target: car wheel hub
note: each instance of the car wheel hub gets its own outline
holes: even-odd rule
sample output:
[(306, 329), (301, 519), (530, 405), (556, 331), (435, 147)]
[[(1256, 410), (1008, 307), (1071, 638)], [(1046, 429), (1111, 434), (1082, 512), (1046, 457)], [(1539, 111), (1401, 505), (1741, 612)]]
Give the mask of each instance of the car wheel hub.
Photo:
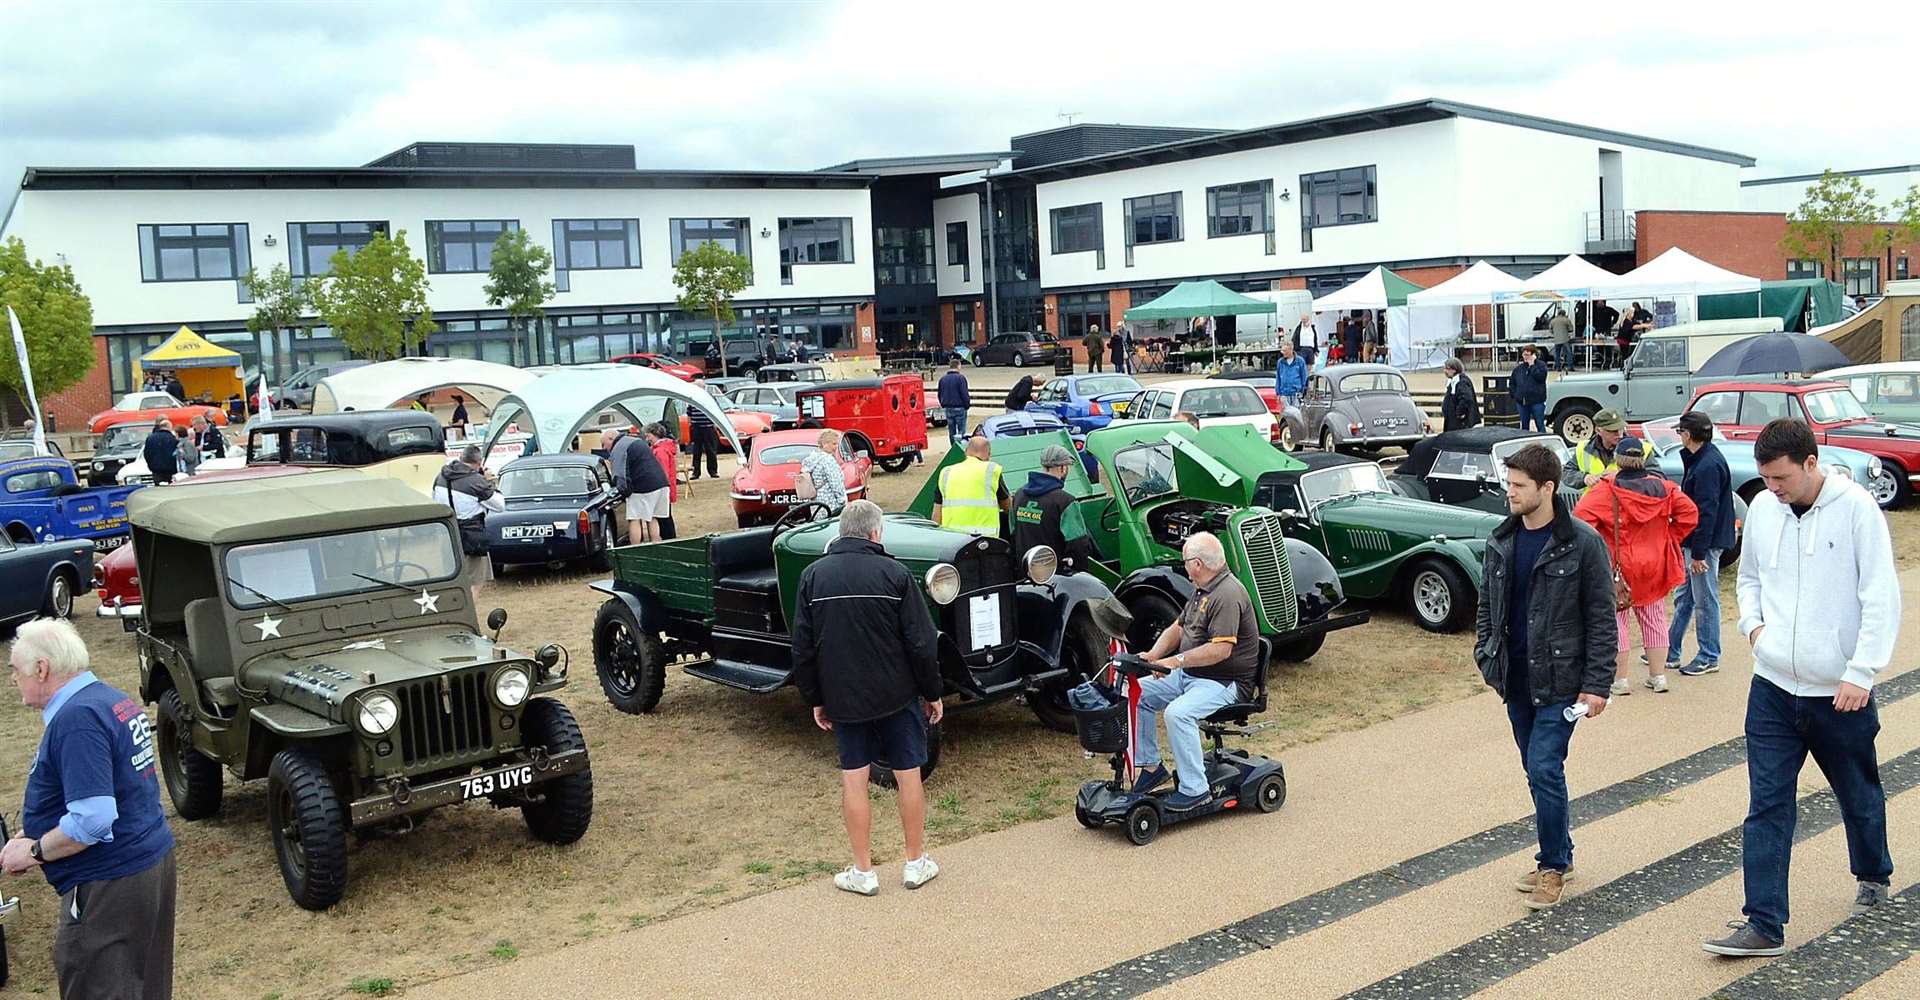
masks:
[(307, 864), (298, 816), (290, 790), (284, 788), (278, 796), (281, 814), (280, 831), (288, 859), (297, 871), (304, 875)]
[(1577, 445), (1593, 435), (1593, 424), (1591, 416), (1583, 413), (1576, 413), (1568, 416), (1562, 423), (1562, 437), (1571, 444)]
[(1450, 615), (1452, 599), (1451, 594), (1444, 580), (1435, 572), (1429, 570), (1421, 573), (1416, 577), (1414, 585), (1414, 603), (1417, 611), (1426, 620), (1436, 622), (1445, 620)]
[(1898, 484), (1893, 474), (1883, 468), (1878, 474), (1870, 477), (1867, 487), (1871, 495), (1879, 506), (1884, 506), (1891, 502), (1897, 494)]
[(608, 673), (608, 680), (617, 693), (624, 698), (634, 693), (639, 688), (639, 650), (634, 636), (624, 623), (616, 622), (609, 626), (610, 636), (610, 669)]

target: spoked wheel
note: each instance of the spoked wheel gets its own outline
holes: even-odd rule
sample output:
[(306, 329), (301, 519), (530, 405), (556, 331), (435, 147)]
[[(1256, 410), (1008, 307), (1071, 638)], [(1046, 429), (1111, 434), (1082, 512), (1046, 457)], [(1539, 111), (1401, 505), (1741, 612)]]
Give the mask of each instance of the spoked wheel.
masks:
[(1138, 846), (1145, 846), (1154, 840), (1161, 826), (1160, 814), (1155, 806), (1150, 803), (1142, 802), (1132, 807), (1126, 815), (1127, 835), (1130, 841)]
[(1476, 608), (1472, 585), (1454, 564), (1430, 559), (1418, 566), (1408, 585), (1408, 604), (1418, 624), (1427, 631), (1445, 633), (1459, 630)]
[(1047, 682), (1027, 697), (1027, 704), (1042, 724), (1058, 732), (1073, 732), (1075, 728), (1074, 715), (1067, 702), (1067, 692), (1089, 678), (1104, 664), (1106, 647), (1103, 636), (1093, 624), (1089, 615), (1078, 614), (1069, 624), (1061, 646), (1061, 665), (1066, 671), (1063, 676)]
[(319, 759), (305, 750), (283, 750), (273, 758), (268, 777), (268, 820), (281, 870), (290, 896), (301, 908), (324, 911), (343, 898), (347, 880), (346, 823), (339, 797)]
[(1253, 790), (1252, 795), (1255, 808), (1262, 813), (1270, 813), (1279, 809), (1286, 799), (1286, 786), (1283, 774), (1275, 773), (1260, 780)]
[(654, 711), (663, 692), (666, 661), (658, 637), (645, 633), (631, 610), (623, 600), (616, 598), (604, 603), (596, 615), (593, 633), (593, 644), (596, 673), (611, 704), (623, 713), (640, 714)]
[(1557, 419), (1555, 430), (1569, 446), (1576, 447), (1594, 434), (1594, 411), (1585, 406), (1575, 406), (1567, 410)]
[(1894, 509), (1902, 504), (1909, 490), (1906, 470), (1896, 463), (1888, 460), (1883, 460), (1882, 468), (1877, 475), (1870, 475), (1868, 481), (1863, 485), (1881, 509)]

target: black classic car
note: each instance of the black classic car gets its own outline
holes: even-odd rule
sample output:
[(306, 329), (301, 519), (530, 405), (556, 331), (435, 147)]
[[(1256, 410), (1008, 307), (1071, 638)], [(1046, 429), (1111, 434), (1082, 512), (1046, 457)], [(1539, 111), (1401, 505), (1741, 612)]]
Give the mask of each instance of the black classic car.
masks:
[[(1570, 450), (1558, 435), (1494, 426), (1481, 426), (1443, 432), (1423, 439), (1410, 447), (1407, 459), (1394, 470), (1388, 481), (1392, 489), (1404, 496), (1506, 515), (1509, 508), (1505, 497), (1506, 459), (1524, 446), (1538, 444), (1548, 448), (1564, 465)], [(1580, 490), (1566, 487), (1562, 492), (1570, 505), (1578, 501)]]
[(573, 560), (585, 560), (601, 571), (611, 568), (611, 550), (626, 540), (625, 520), (618, 494), (602, 459), (590, 454), (564, 453), (552, 455), (535, 455), (516, 459), (503, 468), (499, 482), (507, 510), (487, 513), (485, 522), (490, 558), (496, 577), (509, 565), (551, 565)]

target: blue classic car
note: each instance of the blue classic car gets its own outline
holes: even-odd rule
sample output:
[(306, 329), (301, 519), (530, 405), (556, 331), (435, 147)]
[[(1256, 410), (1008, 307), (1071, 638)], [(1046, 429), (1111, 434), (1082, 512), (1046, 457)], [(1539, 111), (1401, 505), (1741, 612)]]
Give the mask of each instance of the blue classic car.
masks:
[[(974, 428), (973, 433), (995, 438), (1068, 431), (1085, 470), (1090, 479), (1097, 483), (1099, 479), (1098, 463), (1085, 448), (1085, 433), (1073, 431), (1058, 417), (1048, 413), (1029, 411), (1002, 414), (987, 418)], [(1025, 483), (1009, 483), (1009, 489), (1015, 489)]]
[(1126, 402), (1143, 388), (1133, 377), (1122, 374), (1095, 373), (1063, 376), (1048, 380), (1037, 390), (1026, 410), (1051, 414), (1062, 419), (1074, 433), (1083, 435), (1106, 426), (1113, 418), (1115, 404)]
[(583, 559), (602, 571), (611, 568), (611, 550), (626, 539), (625, 523), (618, 496), (603, 460), (591, 454), (564, 453), (552, 455), (535, 455), (515, 459), (503, 469), (499, 480), (507, 510), (488, 513), (485, 520), (490, 560), (496, 577), (509, 565), (550, 564)]
[(11, 527), (0, 534), (0, 629), (8, 629), (35, 616), (68, 617), (71, 613), (75, 594), (92, 581), (94, 544), (84, 540), (36, 542), (27, 531)]
[(810, 383), (798, 382), (774, 382), (776, 383), (739, 385), (728, 390), (722, 398), (723, 405), (730, 402), (746, 409), (767, 413), (773, 416), (773, 429), (788, 429), (799, 426), (799, 414), (796, 394)]
[(63, 457), (44, 456), (0, 462), (0, 525), (11, 537), (47, 541), (68, 539), (86, 541), (94, 548), (104, 552), (125, 543), (128, 537), (126, 522), (126, 500), (139, 486), (80, 487), (74, 465)]
[[(1883, 509), (1892, 506), (1897, 495), (1890, 471), (1884, 468), (1880, 458), (1859, 450), (1831, 444), (1820, 444), (1819, 457), (1829, 470), (1845, 475), (1866, 488)], [(1734, 491), (1743, 502), (1750, 503), (1765, 487), (1758, 471), (1753, 442), (1727, 439), (1716, 432), (1713, 442), (1727, 462)], [(1674, 427), (1678, 417), (1646, 422), (1639, 432), (1658, 452), (1663, 471), (1677, 479), (1681, 471), (1680, 446)]]

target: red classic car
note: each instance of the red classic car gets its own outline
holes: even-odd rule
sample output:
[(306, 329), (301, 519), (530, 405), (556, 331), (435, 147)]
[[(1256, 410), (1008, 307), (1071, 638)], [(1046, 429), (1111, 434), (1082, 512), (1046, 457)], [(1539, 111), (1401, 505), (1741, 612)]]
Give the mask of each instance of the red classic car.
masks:
[(1843, 382), (1813, 380), (1782, 383), (1768, 382), (1728, 381), (1701, 386), (1686, 410), (1700, 411), (1712, 419), (1717, 431), (1732, 440), (1753, 441), (1767, 422), (1784, 417), (1808, 423), (1817, 442), (1854, 449), (1878, 457), (1889, 473), (1883, 489), (1894, 491), (1891, 497), (1875, 496), (1884, 508), (1904, 505), (1920, 482), (1920, 426), (1884, 422), (1870, 415)]
[(143, 391), (126, 394), (110, 409), (94, 414), (89, 421), (89, 433), (100, 434), (110, 427), (128, 423), (151, 423), (155, 418), (166, 417), (176, 426), (185, 426), (194, 416), (205, 415), (221, 426), (229, 422), (228, 415), (221, 407), (196, 404), (184, 404), (166, 392)]
[(810, 384), (795, 394), (801, 425), (842, 430), (854, 451), (866, 451), (887, 472), (900, 472), (928, 445), (924, 385), (918, 375), (895, 375), (882, 378), (851, 379)]
[(611, 358), (611, 362), (635, 365), (661, 371), (688, 382), (705, 373), (702, 368), (681, 361), (668, 355), (652, 353), (629, 353)]
[[(739, 525), (743, 527), (771, 524), (799, 501), (794, 491), (794, 482), (800, 471), (799, 464), (807, 455), (818, 451), (818, 428), (763, 433), (756, 438), (748, 463), (735, 474), (730, 495)], [(840, 461), (849, 500), (864, 498), (872, 460), (865, 453), (856, 452), (844, 434), (840, 446)]]

